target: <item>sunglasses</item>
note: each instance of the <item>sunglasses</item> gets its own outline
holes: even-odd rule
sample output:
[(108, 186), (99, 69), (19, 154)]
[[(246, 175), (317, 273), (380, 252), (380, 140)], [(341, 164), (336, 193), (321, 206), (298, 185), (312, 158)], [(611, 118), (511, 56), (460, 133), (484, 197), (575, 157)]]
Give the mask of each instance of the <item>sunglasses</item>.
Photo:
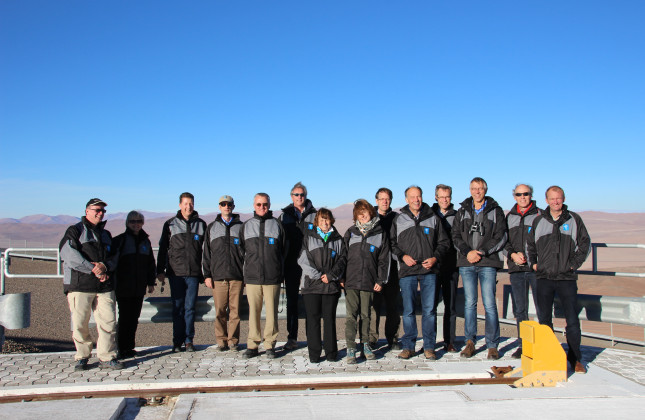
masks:
[(307, 196), (303, 193), (293, 193), (290, 195), (297, 197), (305, 197)]
[(256, 203), (255, 206), (258, 207), (267, 207), (270, 205), (267, 203)]
[(136, 220), (129, 220), (128, 223), (135, 224), (142, 224), (145, 222), (142, 220), (138, 219)]
[(532, 194), (528, 192), (523, 192), (521, 193), (515, 193), (514, 195), (517, 197), (525, 196), (529, 196)]
[(99, 213), (106, 213), (106, 210), (101, 208), (99, 209), (88, 209), (92, 211), (93, 211), (98, 214)]
[(230, 208), (234, 207), (234, 203), (230, 202), (220, 202), (219, 205), (221, 207), (232, 207)]

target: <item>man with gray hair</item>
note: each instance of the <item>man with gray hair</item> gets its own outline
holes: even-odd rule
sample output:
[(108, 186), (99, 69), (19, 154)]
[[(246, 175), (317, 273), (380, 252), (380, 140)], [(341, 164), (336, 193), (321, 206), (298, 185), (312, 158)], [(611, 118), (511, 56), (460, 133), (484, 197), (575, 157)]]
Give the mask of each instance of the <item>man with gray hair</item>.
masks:
[(466, 346), (461, 353), (461, 357), (470, 358), (475, 354), (475, 344), (477, 329), (477, 319), (478, 283), (480, 283), (485, 313), (485, 337), (489, 360), (499, 359), (498, 347), (500, 339), (500, 327), (495, 296), (497, 271), (503, 267), (503, 258), (502, 251), (507, 239), (507, 233), (504, 212), (495, 200), (487, 194), (487, 183), (483, 178), (475, 177), (470, 184), (471, 196), (462, 202), (454, 221), (452, 231), (453, 242), (457, 252), (457, 263), (464, 287), (465, 303), (464, 313)]
[(249, 307), (249, 328), (247, 344), (247, 350), (243, 353), (243, 358), (249, 358), (256, 357), (259, 353), (258, 348), (262, 340), (260, 329), (260, 317), (263, 301), (265, 306), (265, 317), (264, 346), (267, 358), (272, 359), (276, 357), (275, 346), (278, 334), (278, 305), (283, 273), (283, 262), (286, 249), (285, 232), (281, 223), (273, 217), (270, 208), (270, 196), (265, 193), (257, 193), (254, 198), (254, 214), (252, 218), (243, 223), (240, 235), (240, 241), (244, 254), (244, 263), (243, 270)]
[[(517, 323), (517, 331), (519, 340), (520, 323), (528, 318), (528, 293), (530, 285), (534, 302), (537, 309), (536, 276), (526, 257), (526, 246), (533, 221), (541, 212), (536, 203), (532, 198), (533, 192), (533, 187), (527, 184), (517, 184), (513, 190), (513, 196), (518, 205), (512, 207), (506, 218), (509, 239), (505, 246), (504, 252), (506, 256), (512, 291), (513, 312)], [(513, 354), (512, 358), (521, 358), (522, 352), (521, 339), (519, 347)]]
[(287, 322), (288, 340), (284, 347), (288, 350), (298, 349), (297, 337), (298, 333), (298, 305), (300, 281), (302, 270), (298, 263), (298, 258), (300, 254), (305, 230), (313, 230), (316, 211), (311, 202), (307, 197), (307, 187), (298, 181), (292, 188), (290, 194), (293, 203), (282, 209), (282, 213), (278, 219), (284, 227), (288, 248), (285, 260), (284, 269), (285, 288), (287, 300)]

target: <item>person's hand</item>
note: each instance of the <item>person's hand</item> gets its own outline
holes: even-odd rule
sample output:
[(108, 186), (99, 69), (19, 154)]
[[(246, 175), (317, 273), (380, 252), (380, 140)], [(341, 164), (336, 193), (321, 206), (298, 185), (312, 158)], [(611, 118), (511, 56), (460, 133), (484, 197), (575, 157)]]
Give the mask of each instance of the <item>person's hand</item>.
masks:
[(537, 272), (537, 264), (533, 264), (533, 270)]
[(339, 283), (342, 289), (343, 287), (344, 289), (345, 283), (341, 281), (340, 283), (339, 281)]
[(405, 264), (410, 267), (415, 265), (418, 263), (413, 258), (406, 254), (406, 255), (403, 256), (402, 259)]
[[(99, 262), (92, 262), (94, 265), (92, 272), (96, 277), (100, 279), (106, 272), (107, 270), (106, 266), (103, 263)], [(104, 280), (103, 280), (101, 281), (106, 281)]]
[(422, 266), (427, 270), (428, 270), (437, 263), (437, 259), (436, 257), (432, 257), (427, 259), (422, 262)]
[(155, 286), (153, 285), (148, 285), (147, 290), (149, 294), (150, 294), (154, 292)]
[(516, 252), (518, 253), (513, 253), (510, 255), (512, 260), (518, 265), (521, 265), (526, 263), (526, 259), (523, 253), (521, 252)]
[(100, 282), (104, 282), (108, 280), (109, 278), (110, 277), (106, 274), (102, 274), (101, 276), (98, 276), (98, 278)]
[(326, 284), (330, 283), (329, 282), (328, 278), (326, 274), (323, 274), (321, 277), (321, 281)]
[(205, 284), (208, 288), (213, 289), (214, 287), (213, 281), (212, 278), (208, 277), (210, 278), (205, 278)]
[(482, 251), (472, 250), (467, 254), (467, 259), (469, 263), (473, 264), (479, 262), (481, 259), (481, 255), (483, 255)]
[(380, 292), (382, 290), (382, 286), (378, 284), (375, 284), (374, 287), (374, 291), (376, 292)]

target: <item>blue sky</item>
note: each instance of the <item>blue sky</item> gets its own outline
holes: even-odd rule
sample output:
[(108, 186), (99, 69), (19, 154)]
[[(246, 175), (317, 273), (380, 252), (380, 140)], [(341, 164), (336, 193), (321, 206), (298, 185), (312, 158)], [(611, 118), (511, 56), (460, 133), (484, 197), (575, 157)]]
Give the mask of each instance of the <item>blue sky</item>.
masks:
[(108, 202), (110, 212), (131, 210), (174, 211), (181, 191), (194, 192), (198, 211), (215, 212), (219, 195), (233, 194), (240, 211), (249, 211), (255, 191), (270, 193), (274, 209), (288, 204), (290, 187), (299, 180), (307, 185), (314, 205), (333, 207), (363, 197), (370, 199), (381, 185), (395, 190), (394, 206), (404, 205), (403, 190), (412, 183), (425, 188), (425, 201), (433, 202), (434, 184), (452, 184), (454, 202), (467, 197), (469, 180), (478, 175), (488, 180), (489, 192), (506, 210), (512, 205), (511, 188), (519, 181), (533, 184), (543, 205), (543, 192), (551, 183), (563, 186), (571, 209), (645, 212), (645, 197), (641, 172), (645, 133), (645, 1), (400, 1), (208, 1), (180, 2), (146, 1), (112, 2), (3, 0), (0, 9), (0, 217), (20, 217), (34, 213), (81, 215), (86, 200), (97, 195)]

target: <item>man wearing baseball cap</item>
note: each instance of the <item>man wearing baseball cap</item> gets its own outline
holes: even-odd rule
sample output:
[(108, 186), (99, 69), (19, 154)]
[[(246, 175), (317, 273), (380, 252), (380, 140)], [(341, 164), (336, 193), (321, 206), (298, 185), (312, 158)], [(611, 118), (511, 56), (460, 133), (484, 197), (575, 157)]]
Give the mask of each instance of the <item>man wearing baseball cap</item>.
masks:
[(89, 330), (90, 315), (93, 311), (98, 330), (97, 353), (101, 368), (114, 369), (121, 369), (125, 366), (116, 360), (116, 316), (114, 282), (112, 276), (117, 264), (118, 256), (112, 248), (112, 238), (110, 232), (104, 229), (105, 225), (104, 221), (106, 202), (98, 198), (91, 198), (86, 205), (85, 215), (80, 222), (69, 227), (60, 243), (60, 256), (63, 261), (64, 281), (64, 291), (67, 297), (71, 315), (74, 343), (77, 351), (75, 357), (76, 362), (75, 370), (79, 371), (89, 369), (88, 364), (93, 345)]
[(213, 222), (208, 225), (204, 242), (204, 249), (202, 263), (206, 286), (212, 289), (216, 310), (215, 333), (219, 351), (233, 350), (237, 352), (240, 334), (240, 320), (238, 310), (243, 287), (243, 252), (240, 246), (240, 229), (242, 225), (239, 215), (232, 212), (235, 206), (233, 197), (224, 194), (219, 200), (220, 213)]

